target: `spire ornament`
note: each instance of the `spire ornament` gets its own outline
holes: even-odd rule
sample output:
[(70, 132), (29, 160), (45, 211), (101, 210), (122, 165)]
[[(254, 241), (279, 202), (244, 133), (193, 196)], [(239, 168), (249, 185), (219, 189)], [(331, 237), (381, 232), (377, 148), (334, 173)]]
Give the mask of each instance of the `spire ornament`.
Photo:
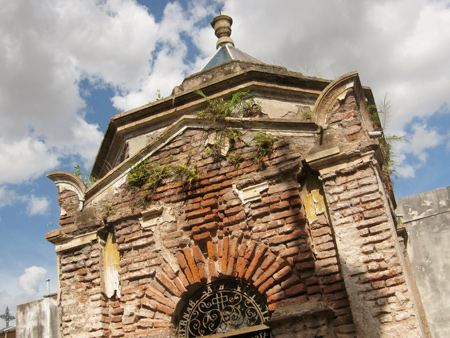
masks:
[(230, 44), (234, 46), (234, 43), (230, 36), (231, 36), (231, 26), (233, 22), (232, 17), (222, 14), (215, 17), (211, 22), (211, 26), (214, 28), (216, 37), (218, 38), (216, 45), (216, 49), (219, 49), (222, 45), (226, 44)]

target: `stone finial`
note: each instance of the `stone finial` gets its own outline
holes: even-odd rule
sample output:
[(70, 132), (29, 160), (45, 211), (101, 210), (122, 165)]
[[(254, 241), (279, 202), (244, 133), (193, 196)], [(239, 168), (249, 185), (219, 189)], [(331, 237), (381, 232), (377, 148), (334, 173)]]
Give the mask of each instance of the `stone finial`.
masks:
[(216, 44), (216, 49), (217, 49), (221, 46), (228, 43), (232, 44), (234, 46), (234, 41), (230, 38), (231, 32), (232, 18), (226, 15), (217, 15), (211, 22), (211, 24), (215, 31), (215, 35), (219, 38)]

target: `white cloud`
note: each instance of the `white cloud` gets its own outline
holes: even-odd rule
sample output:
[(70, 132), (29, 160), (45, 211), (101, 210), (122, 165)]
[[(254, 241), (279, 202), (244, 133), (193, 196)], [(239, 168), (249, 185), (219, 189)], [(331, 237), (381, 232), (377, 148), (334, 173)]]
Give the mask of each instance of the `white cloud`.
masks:
[[(163, 17), (156, 32), (157, 42), (158, 48), (153, 51), (152, 66), (150, 71), (144, 74), (145, 76), (140, 82), (141, 86), (136, 90), (123, 87), (112, 100), (115, 107), (121, 110), (129, 110), (145, 104), (156, 99), (156, 94), (159, 90), (164, 97), (170, 95), (172, 90), (175, 86), (180, 84), (187, 75), (199, 70), (199, 65), (205, 60), (206, 55), (199, 56), (195, 62), (187, 62), (188, 50), (187, 41), (183, 36), (188, 37), (198, 44), (197, 33), (203, 29), (199, 24), (207, 15), (212, 15), (214, 6), (208, 5), (206, 1), (198, 1), (190, 4), (188, 10), (183, 9), (179, 3), (168, 3), (164, 11)], [(211, 28), (208, 28), (209, 34), (213, 36)], [(214, 45), (214, 38), (212, 44)]]
[(34, 195), (31, 195), (27, 205), (27, 212), (29, 216), (38, 215), (44, 215), (48, 214), (51, 202), (49, 198), (42, 196), (44, 197), (38, 197)]
[(358, 70), (364, 84), (372, 87), (376, 97), (382, 98), (387, 92), (395, 108), (392, 121), (392, 128), (401, 129), (415, 117), (430, 115), (439, 109), (441, 104), (450, 102), (448, 91), (450, 84), (450, 68), (447, 61), (450, 57), (450, 45), (445, 42), (450, 40), (450, 8), (448, 1), (431, 1), (421, 0), (412, 2), (408, 0), (384, 1), (331, 2), (313, 1), (284, 1), (282, 6), (277, 2), (266, 0), (254, 0), (244, 1), (230, 0), (225, 3), (223, 12), (233, 17), (233, 39), (238, 47), (267, 62), (284, 65), (294, 70), (305, 70), (311, 74), (327, 78), (333, 78), (354, 70)]
[(28, 301), (34, 300), (38, 295), (40, 291), (40, 287), (43, 286), (45, 281), (48, 270), (42, 267), (33, 266), (25, 269), (25, 274), (20, 276), (19, 281), (19, 286), (28, 298)]
[(59, 163), (57, 154), (44, 141), (25, 136), (23, 139), (13, 141), (0, 138), (0, 163), (3, 163), (0, 167), (0, 184), (10, 183), (15, 184), (25, 182), (36, 178), (46, 172), (54, 168)]
[(0, 208), (4, 208), (3, 207), (12, 205), (17, 202), (26, 202), (26, 198), (27, 197), (18, 195), (15, 191), (7, 188), (3, 186), (0, 186)]
[(212, 13), (213, 7), (204, 0), (190, 4), (186, 11), (176, 2), (166, 4), (162, 21), (158, 24), (147, 9), (133, 0), (77, 1), (49, 0), (42, 4), (31, 0), (6, 2), (0, 9), (0, 117), (2, 121), (0, 128), (0, 161), (7, 164), (0, 171), (0, 185), (6, 182), (16, 184), (35, 179), (44, 173), (54, 169), (65, 157), (80, 156), (86, 168), (92, 164), (102, 138), (99, 126), (87, 122), (84, 113), (85, 103), (80, 94), (79, 82), (86, 78), (97, 87), (110, 86), (117, 92), (113, 100), (116, 107), (127, 110), (146, 103), (154, 98), (158, 89), (165, 96), (192, 70), (193, 65), (185, 62), (187, 55), (187, 45), (180, 35), (193, 36), (197, 30), (196, 26), (207, 15)]
[(441, 134), (435, 129), (430, 127), (423, 123), (417, 123), (412, 126), (412, 133), (404, 135), (406, 141), (398, 143), (394, 145), (394, 153), (397, 157), (394, 159), (398, 164), (396, 171), (400, 177), (407, 178), (411, 178), (415, 177), (415, 170), (422, 167), (426, 164), (428, 157), (428, 150), (442, 144), (447, 140), (447, 136)]

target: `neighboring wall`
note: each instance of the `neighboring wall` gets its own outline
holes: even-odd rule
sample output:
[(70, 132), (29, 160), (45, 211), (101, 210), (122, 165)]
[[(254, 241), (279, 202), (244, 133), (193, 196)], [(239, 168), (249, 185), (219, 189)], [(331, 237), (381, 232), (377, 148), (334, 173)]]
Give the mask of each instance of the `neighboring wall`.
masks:
[(450, 186), (403, 198), (397, 201), (398, 206), (397, 213), (401, 215), (408, 234), (408, 240), (407, 251), (409, 256), (432, 336), (438, 338), (450, 337), (450, 304), (446, 296), (450, 293), (449, 279), (450, 275), (449, 263), (450, 259), (450, 218)]
[(59, 326), (56, 294), (47, 297), (41, 300), (17, 306), (17, 338), (39, 337), (54, 338), (60, 337), (59, 332)]

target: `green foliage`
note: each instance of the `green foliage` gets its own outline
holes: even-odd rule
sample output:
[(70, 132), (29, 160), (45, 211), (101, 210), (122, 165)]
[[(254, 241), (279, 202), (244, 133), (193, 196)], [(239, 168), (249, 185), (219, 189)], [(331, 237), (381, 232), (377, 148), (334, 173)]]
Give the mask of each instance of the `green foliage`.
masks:
[(235, 152), (233, 153), (228, 154), (227, 159), (230, 163), (232, 163), (237, 169), (239, 166), (243, 161), (243, 160), (242, 156)]
[(154, 101), (158, 101), (164, 99), (164, 98), (161, 94), (160, 90), (158, 89), (156, 92), (156, 100)]
[(171, 177), (177, 179), (181, 179), (184, 184), (192, 184), (194, 180), (198, 179), (201, 173), (198, 169), (195, 162), (193, 165), (189, 166), (190, 157), (189, 155), (185, 164), (179, 163), (175, 165), (160, 165), (151, 161), (149, 158), (145, 159), (137, 165), (132, 168), (128, 174), (127, 178), (128, 188), (138, 191), (145, 190), (144, 200), (148, 201), (158, 187), (162, 185), (164, 179)]
[(223, 153), (223, 149), (229, 145), (229, 148), (233, 148), (236, 142), (241, 136), (241, 131), (238, 129), (234, 129), (226, 128), (223, 130), (216, 133), (216, 139), (214, 144), (209, 144), (207, 149), (205, 150), (206, 154), (215, 156), (214, 157), (216, 161), (221, 157), (226, 157), (227, 155)]
[(105, 210), (103, 214), (103, 219), (105, 220), (107, 217), (115, 215), (116, 209), (113, 209), (109, 203), (105, 203), (104, 208), (105, 206)]
[(161, 183), (164, 178), (168, 177), (170, 172), (167, 165), (161, 166), (151, 161), (147, 158), (137, 165), (130, 170), (127, 177), (127, 182), (129, 187), (135, 190), (147, 189), (151, 195)]
[(274, 144), (276, 140), (274, 136), (268, 133), (263, 132), (259, 132), (253, 136), (253, 139), (257, 148), (256, 153), (252, 153), (252, 158), (257, 161), (261, 161), (263, 160), (265, 156), (272, 152), (273, 148), (273, 144)]
[(81, 179), (83, 183), (87, 186), (88, 186), (92, 185), (95, 181), (95, 180), (88, 172), (84, 171), (82, 171), (78, 163), (74, 168), (74, 175)]
[(303, 119), (307, 120), (311, 120), (312, 116), (312, 112), (310, 107), (305, 107), (302, 109), (302, 113)]
[(240, 130), (238, 129), (230, 129), (228, 128), (224, 130), (223, 133), (229, 141), (230, 143), (230, 147), (233, 148), (237, 140), (241, 138), (242, 135)]
[(195, 162), (192, 166), (190, 166), (186, 163), (187, 164), (179, 164), (175, 165), (172, 169), (175, 176), (175, 178), (181, 178), (182, 182), (185, 184), (191, 184), (200, 177), (200, 172), (197, 167)]
[[(385, 179), (388, 189), (392, 189), (392, 183), (390, 179), (391, 176), (396, 176), (395, 168), (399, 165), (395, 160), (396, 155), (393, 151), (394, 145), (398, 142), (406, 141), (403, 136), (388, 134), (384, 133), (379, 139), (381, 152), (384, 160), (382, 168), (382, 173)], [(369, 106), (371, 120), (374, 125), (376, 130), (381, 130), (386, 131), (390, 122), (391, 114), (391, 106), (390, 102), (385, 95), (384, 100), (379, 103), (379, 109), (375, 106)]]
[(195, 92), (204, 98), (205, 98), (208, 103), (208, 107), (204, 110), (197, 113), (197, 116), (200, 117), (210, 119), (214, 121), (222, 120), (228, 117), (238, 116), (239, 114), (251, 109), (255, 102), (252, 97), (245, 99), (249, 92), (237, 92), (233, 94), (230, 100), (224, 100), (223, 98), (211, 99), (206, 96), (200, 89)]

